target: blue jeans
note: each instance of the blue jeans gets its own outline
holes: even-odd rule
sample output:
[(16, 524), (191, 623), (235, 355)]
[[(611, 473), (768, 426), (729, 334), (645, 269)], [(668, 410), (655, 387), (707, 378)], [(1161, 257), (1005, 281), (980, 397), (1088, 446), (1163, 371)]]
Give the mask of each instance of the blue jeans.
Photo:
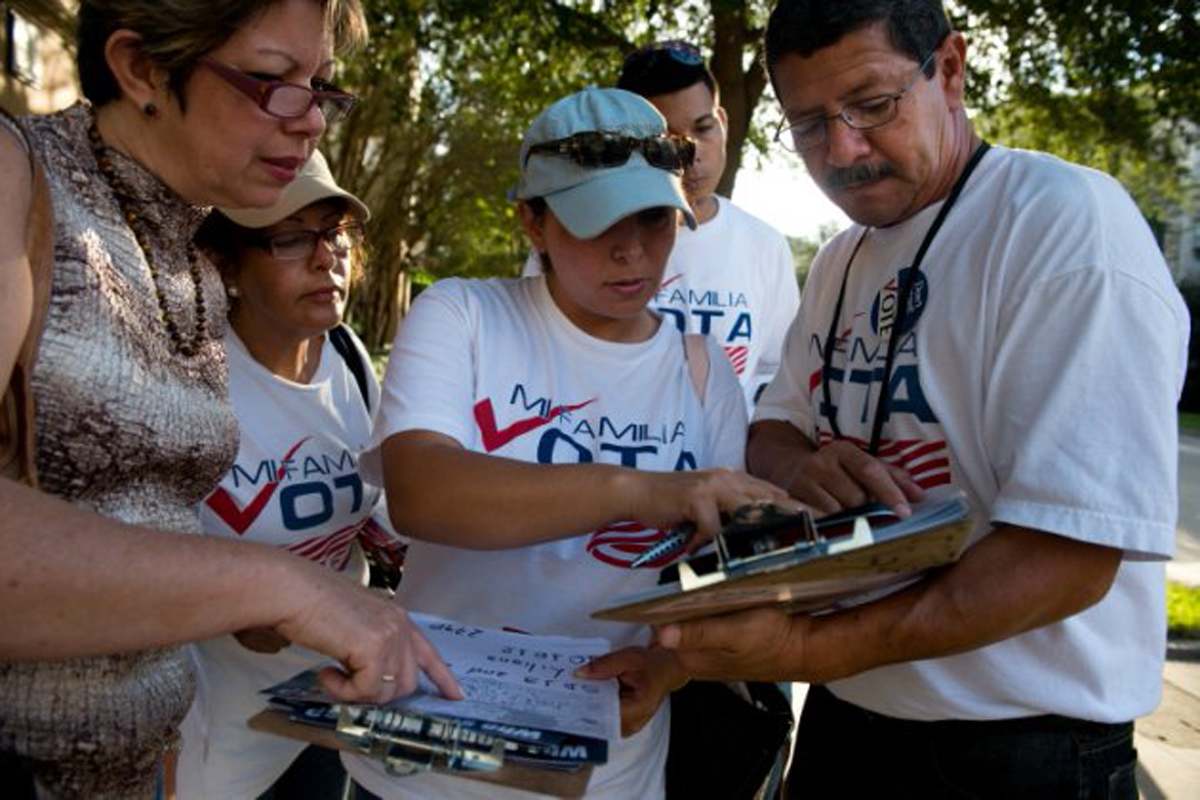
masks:
[(788, 800), (807, 798), (1048, 798), (1137, 800), (1138, 794), (1135, 778), (1136, 757), (1132, 723), (1103, 724), (1051, 715), (998, 721), (910, 721), (876, 714), (839, 699), (821, 685), (809, 689), (799, 724), (792, 765), (787, 780)]

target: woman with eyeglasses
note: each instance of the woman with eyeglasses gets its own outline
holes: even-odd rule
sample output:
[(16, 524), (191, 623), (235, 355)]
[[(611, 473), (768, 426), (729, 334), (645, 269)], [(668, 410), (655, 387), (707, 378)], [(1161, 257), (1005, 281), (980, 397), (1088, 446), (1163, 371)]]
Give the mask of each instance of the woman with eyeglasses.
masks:
[[(368, 475), (381, 464), (392, 522), (412, 540), (396, 599), (409, 608), (471, 624), (540, 634), (606, 637), (614, 649), (650, 643), (648, 626), (592, 620), (589, 616), (619, 595), (655, 586), (660, 568), (683, 551), (667, 552), (644, 563), (638, 558), (680, 526), (695, 526), (692, 547), (719, 529), (721, 516), (754, 501), (788, 502), (783, 492), (741, 472), (747, 412), (731, 364), (710, 340), (685, 337), (646, 306), (659, 287), (681, 214), (692, 217), (678, 177), (693, 153), (689, 142), (668, 138), (663, 117), (642, 97), (617, 89), (588, 89), (555, 102), (530, 125), (521, 148), (518, 212), (526, 233), (547, 264), (546, 274), (518, 279), (443, 280), (420, 294), (393, 345), (373, 447), (362, 459)], [(622, 738), (609, 742), (608, 761), (593, 772), (588, 797), (650, 798), (663, 796), (669, 714), (659, 706), (666, 693), (685, 680), (666, 651), (651, 651), (647, 660), (623, 675)], [(512, 789), (436, 774), (394, 778), (377, 761), (344, 759), (365, 796), (404, 797), (506, 798), (529, 796)]]
[[(220, 209), (203, 223), (195, 241), (220, 270), (229, 302), (229, 328), (223, 337), (229, 365), (229, 394), (240, 429), (239, 451), (232, 467), (201, 504), (201, 524), (206, 535), (282, 548), (342, 573), (349, 580), (365, 584), (368, 570), (359, 541), (385, 547), (394, 540), (372, 518), (382, 492), (360, 480), (357, 463), (371, 436), (371, 409), (378, 407), (379, 390), (364, 347), (341, 320), (370, 212), (360, 200), (337, 185), (322, 154), (317, 150), (273, 205), (264, 209)], [(184, 723), (177, 782), (177, 798), (255, 798), (269, 791), (288, 797), (341, 797), (346, 778), (335, 753), (281, 737), (249, 730), (245, 722), (264, 706), (259, 691), (322, 662), (322, 655), (281, 641), (269, 631), (253, 631), (192, 644), (199, 682), (196, 700)]]
[[(180, 643), (250, 628), (266, 628), (342, 662), (324, 675), (327, 688), (344, 699), (385, 700), (412, 689), (423, 666), (448, 693), (456, 690), (447, 670), (401, 610), (319, 565), (276, 548), (199, 536), (197, 505), (229, 470), (237, 452), (238, 430), (226, 389), (224, 290), (217, 273), (189, 242), (210, 206), (261, 207), (274, 203), (303, 166), (328, 122), (343, 117), (354, 100), (331, 86), (335, 50), (362, 40), (366, 28), (358, 0), (83, 0), (78, 6), (77, 60), (85, 100), (59, 113), (0, 123), (0, 380), (7, 389), (0, 425), (0, 636), (0, 784), (11, 797), (151, 798), (164, 756), (179, 746), (177, 727), (192, 700), (194, 678)], [(33, 209), (32, 157), (44, 169), (53, 213), (53, 263), (48, 302), (33, 297), (34, 275), (27, 229), (50, 223)], [(31, 424), (35, 435), (31, 451), (16, 447)], [(36, 348), (23, 346), (27, 336), (41, 338)]]

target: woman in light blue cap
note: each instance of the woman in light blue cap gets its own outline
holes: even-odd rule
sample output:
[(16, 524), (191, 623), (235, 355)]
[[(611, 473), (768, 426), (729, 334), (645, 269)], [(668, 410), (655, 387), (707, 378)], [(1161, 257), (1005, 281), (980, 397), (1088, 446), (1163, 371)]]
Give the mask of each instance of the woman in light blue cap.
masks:
[[(658, 290), (681, 213), (693, 222), (678, 177), (694, 153), (692, 142), (667, 136), (665, 121), (652, 105), (635, 94), (613, 89), (588, 89), (555, 102), (531, 123), (520, 150), (521, 181), (515, 192), (522, 225), (547, 266), (544, 277), (441, 281), (419, 296), (394, 343), (372, 447), (363, 459), (364, 470), (382, 469), (393, 524), (413, 540), (397, 598), (405, 607), (475, 625), (534, 633), (607, 637), (614, 649), (650, 643), (647, 626), (594, 620), (589, 615), (618, 595), (651, 587), (669, 554), (634, 569), (637, 557), (684, 522), (696, 526), (695, 543), (717, 531), (721, 514), (755, 501), (789, 502), (778, 488), (742, 473), (746, 412), (733, 370), (716, 346), (699, 336), (689, 342), (647, 306)], [(687, 679), (667, 651), (652, 651), (651, 666), (623, 676), (622, 734), (610, 742), (608, 761), (590, 777), (588, 797), (663, 797), (669, 721), (662, 697)], [(376, 763), (354, 758), (348, 768), (360, 787), (380, 797), (522, 797), (524, 792), (439, 774), (392, 778)]]

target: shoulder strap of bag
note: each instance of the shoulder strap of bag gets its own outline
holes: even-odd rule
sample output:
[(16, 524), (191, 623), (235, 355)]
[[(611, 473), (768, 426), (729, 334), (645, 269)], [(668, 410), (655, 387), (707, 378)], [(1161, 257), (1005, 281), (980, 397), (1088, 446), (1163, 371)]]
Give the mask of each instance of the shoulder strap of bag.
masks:
[(35, 457), (34, 402), (30, 385), (30, 377), (40, 340), (49, 303), (53, 266), (54, 237), (52, 207), (44, 174), (24, 126), (5, 111), (0, 124), (20, 136), (29, 155), (31, 174), (31, 201), (26, 234), (26, 250), (32, 282), (32, 300), (30, 322), (3, 396), (0, 400), (0, 474), (33, 486), (37, 484)]
[(694, 388), (703, 406), (705, 400), (706, 388), (710, 364), (706, 336), (699, 334), (684, 334), (684, 350)]
[(361, 393), (364, 404), (369, 412), (371, 409), (365, 364), (358, 349), (354, 343), (348, 329), (344, 323), (340, 323), (328, 332), (333, 347), (345, 361), (353, 376)]

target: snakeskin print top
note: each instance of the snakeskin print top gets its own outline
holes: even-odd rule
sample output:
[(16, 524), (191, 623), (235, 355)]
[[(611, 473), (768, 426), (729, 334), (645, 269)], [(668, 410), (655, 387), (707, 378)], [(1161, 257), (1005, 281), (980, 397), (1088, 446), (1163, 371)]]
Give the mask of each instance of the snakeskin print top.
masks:
[[(99, 169), (88, 139), (91, 107), (81, 102), (64, 111), (23, 121), (46, 171), (55, 218), (55, 264), (49, 309), (31, 381), (36, 407), (37, 464), (41, 489), (111, 518), (172, 532), (200, 533), (196, 506), (231, 466), (237, 452), (238, 426), (227, 400), (225, 359), (222, 343), (226, 306), (219, 275), (206, 263), (202, 281), (209, 335), (193, 358), (174, 353), (162, 318), (149, 265)], [(41, 764), (36, 779), (53, 794), (96, 797), (142, 794), (190, 701), (194, 681), (178, 648), (100, 658), (0, 665), (0, 746)], [(191, 206), (134, 161), (111, 149), (108, 153), (120, 177), (137, 195), (135, 211), (143, 220), (167, 308), (185, 339), (195, 330), (196, 304), (186, 245), (208, 210)]]
[[(157, 304), (155, 286), (145, 259), (107, 183), (99, 174), (87, 137), (90, 109), (78, 104), (57, 115), (30, 118), (28, 124), (48, 175), (56, 223), (56, 261), (51, 302), (31, 382), (36, 400), (37, 462), (42, 489), (120, 520), (178, 531), (200, 532), (195, 507), (229, 469), (236, 454), (237, 422), (227, 402), (226, 365), (221, 339), (226, 322), (224, 293), (217, 271), (209, 269), (204, 289), (210, 335), (195, 358), (187, 359), (173, 352)], [(109, 154), (121, 177), (140, 197), (136, 211), (145, 221), (168, 310), (186, 337), (195, 329), (195, 303), (186, 245), (208, 211), (185, 205), (173, 192), (135, 162), (110, 149)]]

